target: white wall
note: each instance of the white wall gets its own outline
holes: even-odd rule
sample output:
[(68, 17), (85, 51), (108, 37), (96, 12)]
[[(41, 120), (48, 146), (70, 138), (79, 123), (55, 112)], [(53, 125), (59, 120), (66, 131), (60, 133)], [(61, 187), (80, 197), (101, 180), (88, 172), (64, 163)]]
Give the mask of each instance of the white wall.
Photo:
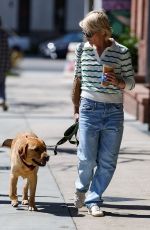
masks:
[(53, 30), (53, 15), (54, 9), (53, 11), (54, 5), (54, 0), (48, 0), (50, 1), (44, 0), (32, 0), (31, 3), (31, 14), (30, 23), (31, 21), (30, 29), (33, 30), (49, 30), (47, 31)]
[(17, 12), (18, 6), (18, 0), (0, 0), (0, 16), (2, 17), (3, 25), (6, 29), (16, 29), (17, 27), (17, 20), (18, 10)]
[(84, 15), (84, 0), (67, 0), (66, 5), (69, 7), (66, 10), (66, 30), (80, 30), (79, 25), (78, 25), (80, 20), (83, 19)]

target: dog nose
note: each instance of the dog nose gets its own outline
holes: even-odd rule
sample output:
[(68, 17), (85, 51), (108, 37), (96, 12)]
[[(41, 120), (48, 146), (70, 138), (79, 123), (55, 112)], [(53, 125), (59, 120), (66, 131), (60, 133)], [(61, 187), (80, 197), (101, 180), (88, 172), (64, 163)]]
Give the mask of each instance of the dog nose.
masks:
[(44, 156), (43, 159), (45, 161), (49, 161), (49, 156)]

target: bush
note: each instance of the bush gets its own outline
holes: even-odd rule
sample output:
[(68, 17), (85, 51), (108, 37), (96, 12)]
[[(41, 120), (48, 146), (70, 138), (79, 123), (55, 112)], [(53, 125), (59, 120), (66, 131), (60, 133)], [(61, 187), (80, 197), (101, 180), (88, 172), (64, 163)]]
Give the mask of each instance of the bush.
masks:
[(135, 72), (137, 72), (138, 66), (138, 39), (134, 36), (131, 35), (129, 30), (127, 27), (125, 30), (125, 32), (124, 32), (120, 35), (116, 37), (115, 34), (114, 36), (118, 42), (125, 46), (129, 48), (131, 54), (133, 67)]

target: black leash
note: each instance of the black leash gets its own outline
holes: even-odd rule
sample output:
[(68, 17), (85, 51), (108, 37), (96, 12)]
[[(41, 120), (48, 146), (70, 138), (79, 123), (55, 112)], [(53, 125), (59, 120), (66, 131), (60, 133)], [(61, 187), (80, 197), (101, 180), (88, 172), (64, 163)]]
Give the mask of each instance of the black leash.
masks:
[[(54, 155), (57, 155), (57, 150), (58, 146), (63, 144), (68, 141), (72, 144), (74, 144), (78, 145), (79, 143), (78, 138), (77, 140), (78, 125), (79, 125), (78, 122), (76, 122), (68, 128), (64, 133), (64, 137), (59, 140), (56, 144), (57, 145), (49, 146), (46, 147), (54, 147)], [(74, 137), (74, 141), (73, 139)]]

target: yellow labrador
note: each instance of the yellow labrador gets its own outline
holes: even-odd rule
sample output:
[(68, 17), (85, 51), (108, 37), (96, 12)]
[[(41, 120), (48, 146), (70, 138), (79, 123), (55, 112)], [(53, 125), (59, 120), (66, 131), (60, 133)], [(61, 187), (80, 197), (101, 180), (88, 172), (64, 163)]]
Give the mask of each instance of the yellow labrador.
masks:
[[(25, 181), (23, 191), (22, 204), (25, 205), (29, 205), (29, 210), (31, 211), (35, 211), (38, 209), (35, 205), (35, 196), (37, 181), (37, 173), (39, 166), (45, 166), (47, 161), (49, 160), (49, 156), (47, 155), (46, 148), (44, 141), (37, 137), (35, 134), (31, 133), (24, 133), (17, 135), (16, 139), (7, 139), (3, 142), (2, 146), (10, 147), (11, 149), (11, 164), (10, 183), (9, 196), (11, 200), (11, 203), (13, 207), (18, 207), (17, 186), (18, 177), (21, 176)], [(29, 187), (30, 194), (29, 201), (28, 198), (28, 189)]]

